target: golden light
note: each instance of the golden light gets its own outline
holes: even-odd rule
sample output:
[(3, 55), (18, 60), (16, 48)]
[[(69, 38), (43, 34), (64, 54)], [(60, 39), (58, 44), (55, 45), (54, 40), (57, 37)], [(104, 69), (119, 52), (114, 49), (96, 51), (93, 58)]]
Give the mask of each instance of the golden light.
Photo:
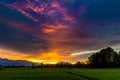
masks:
[(54, 61), (43, 60), (31, 59), (27, 59), (27, 60), (32, 62), (37, 63), (50, 64), (54, 64), (59, 63)]
[(64, 58), (55, 51), (50, 51), (52, 52), (43, 53), (40, 55), (39, 56), (39, 60), (43, 60), (43, 63), (55, 64), (55, 63), (59, 62)]
[(5, 48), (2, 49), (1, 47), (0, 52), (0, 57), (3, 58), (9, 59), (12, 60), (25, 60), (37, 63), (51, 64), (55, 64), (59, 62), (64, 62), (64, 61), (68, 62), (66, 61), (73, 63), (72, 60), (73, 60), (73, 56), (69, 55), (60, 54), (57, 50), (52, 50), (47, 52), (43, 52), (38, 54), (36, 54), (36, 56), (33, 54), (22, 53), (14, 50), (9, 50)]
[(0, 51), (0, 56), (1, 58), (5, 58), (13, 60), (26, 60), (29, 55), (28, 54), (24, 54), (17, 51), (7, 49), (3, 48), (1, 48)]
[(33, 62), (37, 63), (41, 63), (45, 61), (46, 60), (39, 60), (33, 59), (29, 59), (27, 60)]
[(51, 64), (55, 64), (60, 61), (62, 60), (63, 56), (62, 56), (55, 51), (52, 51), (44, 53), (39, 54), (39, 56), (33, 57), (29, 56), (32, 54), (24, 54), (14, 50), (9, 50), (4, 48), (2, 49), (1, 47), (0, 52), (0, 56), (1, 58), (5, 58), (13, 60), (27, 60), (32, 62), (41, 63), (49, 64), (47, 63)]

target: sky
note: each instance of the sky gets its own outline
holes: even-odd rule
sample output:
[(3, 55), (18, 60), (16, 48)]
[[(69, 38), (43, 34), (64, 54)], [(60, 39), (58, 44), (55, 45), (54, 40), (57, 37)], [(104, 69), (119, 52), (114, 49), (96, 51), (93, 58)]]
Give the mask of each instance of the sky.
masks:
[(27, 60), (35, 62), (54, 63), (62, 61), (72, 62), (81, 60), (85, 60), (88, 58), (87, 57), (103, 48), (110, 46), (116, 50), (120, 50), (120, 0), (0, 0), (0, 57), (15, 60)]

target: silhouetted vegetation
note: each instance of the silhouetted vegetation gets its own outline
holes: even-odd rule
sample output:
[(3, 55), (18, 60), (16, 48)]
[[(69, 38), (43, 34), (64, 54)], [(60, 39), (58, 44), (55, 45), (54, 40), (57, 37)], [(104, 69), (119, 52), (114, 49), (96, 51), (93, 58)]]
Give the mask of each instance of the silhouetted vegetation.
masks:
[(71, 68), (72, 66), (72, 64), (67, 62), (60, 62), (56, 64), (56, 67), (61, 68)]
[(33, 68), (36, 68), (35, 64), (33, 63), (31, 67), (31, 68), (35, 69)]
[(83, 66), (85, 65), (80, 62), (77, 62), (72, 66), (75, 68), (85, 67)]
[(0, 70), (3, 70), (4, 67), (1, 65), (0, 66)]
[(108, 47), (108, 48), (103, 49), (99, 52), (96, 53), (92, 55), (88, 58), (89, 62), (89, 65), (92, 67), (120, 67), (120, 54), (114, 51), (112, 48)]

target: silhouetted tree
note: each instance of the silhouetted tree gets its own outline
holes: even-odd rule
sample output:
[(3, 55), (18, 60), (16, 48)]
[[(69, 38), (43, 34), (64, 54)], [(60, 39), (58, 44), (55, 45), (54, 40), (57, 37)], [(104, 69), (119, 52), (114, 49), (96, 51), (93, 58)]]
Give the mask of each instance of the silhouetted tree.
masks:
[(35, 68), (35, 64), (33, 62), (31, 68), (35, 69), (33, 68)]
[(70, 68), (72, 66), (71, 63), (67, 62), (60, 62), (56, 64), (56, 67), (63, 68)]
[(75, 68), (78, 68), (83, 67), (83, 64), (80, 62), (76, 62), (74, 65)]
[(120, 67), (120, 52), (118, 55), (117, 53), (114, 57), (114, 62), (116, 66), (117, 64), (117, 67)]
[(0, 70), (3, 70), (4, 67), (1, 65), (0, 66)]
[(103, 48), (100, 52), (96, 52), (98, 53), (92, 55), (88, 58), (91, 66), (98, 67), (115, 67), (119, 65), (120, 65), (120, 55), (111, 48), (109, 47), (104, 49)]

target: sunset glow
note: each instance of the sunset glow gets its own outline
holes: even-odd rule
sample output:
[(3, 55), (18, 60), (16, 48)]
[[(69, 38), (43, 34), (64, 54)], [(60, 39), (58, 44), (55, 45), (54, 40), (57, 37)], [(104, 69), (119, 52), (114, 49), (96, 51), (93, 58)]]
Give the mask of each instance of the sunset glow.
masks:
[(120, 51), (120, 24), (119, 20), (120, 16), (120, 5), (117, 3), (120, 3), (118, 0), (116, 0), (112, 2), (108, 0), (104, 1), (105, 0), (0, 0), (0, 57), (15, 60), (26, 60), (34, 62), (43, 63), (48, 63), (52, 64), (63, 61), (68, 62), (73, 62), (85, 60), (92, 54), (98, 52), (101, 48), (108, 47), (108, 46), (113, 47), (116, 51)]

